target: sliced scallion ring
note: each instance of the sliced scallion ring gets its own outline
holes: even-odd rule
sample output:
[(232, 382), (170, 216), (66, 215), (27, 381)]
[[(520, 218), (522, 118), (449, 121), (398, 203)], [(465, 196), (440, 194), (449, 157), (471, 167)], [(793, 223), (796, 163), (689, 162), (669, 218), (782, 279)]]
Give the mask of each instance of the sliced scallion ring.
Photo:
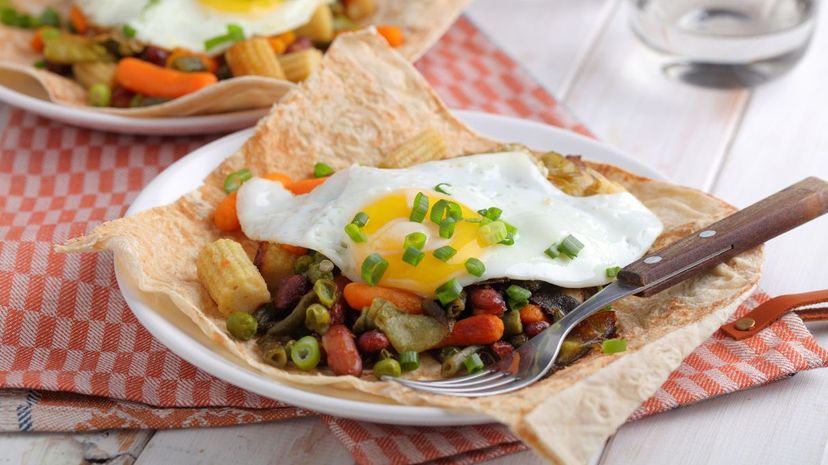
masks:
[(493, 221), (483, 225), (482, 223), (478, 231), (478, 237), (484, 245), (494, 245), (499, 243), (507, 238), (508, 234), (507, 228), (505, 223), (501, 221)]
[(484, 367), (483, 362), (479, 354), (475, 353), (470, 356), (464, 360), (463, 364), (468, 374), (472, 374), (481, 371)]
[(606, 269), (605, 273), (607, 278), (616, 278), (622, 267), (618, 266), (614, 266), (616, 267), (610, 267)]
[(344, 229), (346, 233), (354, 242), (359, 243), (363, 243), (367, 241), (367, 237), (364, 232), (362, 232), (358, 225), (353, 223), (349, 223), (351, 224), (346, 225)]
[(465, 265), (466, 270), (471, 274), (477, 277), (481, 277), (485, 272), (485, 266), (482, 261), (473, 257), (466, 260)]
[(584, 248), (584, 244), (572, 235), (568, 235), (558, 246), (558, 250), (561, 254), (565, 255), (571, 259), (577, 257), (578, 253)]
[(449, 246), (443, 246), (433, 251), (432, 255), (441, 261), (446, 262), (454, 256), (458, 252), (453, 247)]
[(410, 246), (405, 249), (402, 258), (403, 261), (413, 266), (417, 266), (421, 262), (425, 255), (421, 250), (412, 246)]
[(369, 216), (364, 212), (359, 212), (353, 218), (351, 223), (356, 225), (361, 228), (362, 227), (363, 227), (367, 224), (369, 220)]
[(445, 190), (446, 189), (442, 186), (451, 187), (451, 185), (447, 183), (438, 183), (434, 188), (435, 191), (441, 193), (445, 195), (451, 195), (451, 193)]
[(427, 237), (425, 233), (419, 232), (414, 232), (405, 236), (404, 241), (403, 248), (406, 249), (409, 247), (413, 247), (417, 249), (422, 250), (426, 243)]
[(436, 289), (435, 293), (437, 298), (442, 305), (447, 305), (457, 299), (461, 294), (463, 289), (457, 279), (453, 278)]
[(373, 286), (378, 284), (389, 265), (388, 261), (383, 258), (382, 256), (377, 253), (373, 253), (365, 259), (361, 267), (361, 276), (366, 283)]
[(418, 353), (414, 351), (406, 351), (399, 354), (399, 361), (402, 371), (405, 372), (416, 370), (420, 365)]
[(410, 221), (420, 223), (424, 220), (428, 212), (429, 206), (429, 200), (427, 196), (421, 192), (418, 192), (415, 197), (413, 207), (409, 217)]

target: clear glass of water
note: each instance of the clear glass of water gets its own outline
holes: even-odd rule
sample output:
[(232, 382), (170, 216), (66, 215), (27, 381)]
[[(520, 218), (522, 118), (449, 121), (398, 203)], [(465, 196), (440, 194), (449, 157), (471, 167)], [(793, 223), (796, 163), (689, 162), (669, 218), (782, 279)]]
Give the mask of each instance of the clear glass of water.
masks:
[(816, 26), (818, 0), (631, 0), (631, 24), (634, 31), (643, 42), (657, 53), (665, 73), (686, 82), (709, 87), (739, 87), (756, 85), (783, 74), (796, 64), (807, 49)]

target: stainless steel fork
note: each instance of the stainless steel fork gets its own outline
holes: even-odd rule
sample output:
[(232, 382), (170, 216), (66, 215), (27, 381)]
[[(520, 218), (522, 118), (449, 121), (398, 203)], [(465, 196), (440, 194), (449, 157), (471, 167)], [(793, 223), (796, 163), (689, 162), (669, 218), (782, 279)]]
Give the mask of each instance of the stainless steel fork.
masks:
[(617, 281), (605, 287), (534, 338), (494, 365), (477, 373), (445, 380), (421, 381), (384, 377), (414, 389), (444, 395), (467, 397), (491, 396), (518, 390), (544, 377), (552, 368), (565, 338), (576, 325), (618, 299), (631, 295), (646, 297), (661, 291), (802, 224), (828, 212), (828, 183), (811, 176), (749, 207), (723, 219), (627, 266), (619, 273)]

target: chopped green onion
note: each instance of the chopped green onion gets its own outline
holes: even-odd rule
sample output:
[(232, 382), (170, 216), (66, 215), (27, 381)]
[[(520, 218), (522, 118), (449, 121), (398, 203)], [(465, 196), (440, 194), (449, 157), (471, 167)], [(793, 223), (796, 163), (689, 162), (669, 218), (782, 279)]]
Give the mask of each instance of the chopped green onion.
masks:
[(578, 254), (584, 247), (584, 244), (572, 235), (568, 235), (560, 244), (558, 247), (558, 251), (562, 254), (570, 258), (575, 258)]
[(559, 257), (560, 253), (558, 250), (558, 248), (557, 244), (553, 244), (547, 248), (544, 252), (547, 256), (553, 259)]
[(223, 35), (217, 36), (209, 39), (204, 42), (205, 51), (209, 51), (214, 48), (225, 43), (241, 41), (245, 39), (245, 35), (241, 26), (234, 24), (227, 24), (227, 33)]
[(393, 358), (385, 358), (376, 362), (373, 368), (373, 373), (376, 378), (381, 380), (384, 376), (393, 377), (399, 377), (401, 374), (401, 367), (399, 362)]
[(56, 10), (50, 7), (46, 7), (42, 12), (38, 18), (38, 23), (42, 26), (47, 26), (60, 27), (60, 17)]
[(428, 197), (421, 192), (418, 192), (415, 197), (413, 207), (409, 219), (413, 222), (421, 223), (425, 218), (428, 211), (429, 205), (429, 201)]
[(611, 278), (616, 278), (622, 267), (618, 266), (614, 266), (616, 267), (611, 267), (606, 269), (606, 277)]
[(10, 26), (15, 26), (17, 22), (18, 16), (17, 12), (14, 8), (9, 7), (3, 8), (0, 12), (0, 22), (5, 25)]
[(237, 171), (232, 173), (226, 177), (223, 187), (225, 192), (229, 194), (236, 191), (240, 188), (242, 184), (252, 178), (253, 176), (250, 170), (246, 168)]
[(353, 218), (351, 223), (359, 227), (363, 227), (367, 224), (369, 220), (369, 216), (364, 212), (359, 212)]
[(334, 173), (334, 169), (325, 163), (317, 162), (314, 166), (314, 177), (319, 178), (328, 176)]
[(509, 286), (506, 290), (507, 296), (511, 299), (518, 304), (526, 304), (533, 293), (527, 289), (513, 284)]
[(492, 221), (495, 221), (499, 219), (502, 213), (502, 209), (495, 207), (491, 207), (486, 209), (478, 210), (478, 213), (482, 216)]
[(403, 247), (405, 249), (413, 247), (419, 250), (422, 250), (426, 243), (427, 237), (424, 233), (420, 232), (414, 232), (405, 236)]
[(458, 220), (462, 218), (462, 209), (456, 202), (448, 201), (444, 199), (439, 199), (434, 205), (431, 210), (430, 217), (431, 221), (436, 224), (440, 224), (447, 219)]
[(459, 297), (463, 289), (458, 280), (454, 278), (435, 289), (436, 296), (442, 305), (448, 305)]
[(420, 365), (418, 353), (415, 351), (405, 351), (399, 354), (399, 361), (402, 371), (405, 372), (416, 370)]
[(508, 235), (507, 227), (505, 223), (501, 221), (493, 221), (490, 223), (481, 225), (478, 231), (478, 237), (485, 246), (497, 244), (506, 239)]
[(41, 32), (41, 37), (45, 40), (52, 39), (60, 37), (61, 33), (60, 30), (53, 27), (49, 27), (47, 28), (43, 28)]
[(321, 353), (317, 339), (311, 335), (303, 337), (294, 343), (293, 342), (290, 352), (291, 359), (298, 369), (308, 371), (314, 368), (319, 364), (321, 357)]
[(324, 334), (329, 329), (331, 318), (329, 310), (320, 304), (312, 304), (306, 308), (304, 324), (306, 328), (319, 334)]
[(602, 341), (602, 349), (603, 353), (608, 354), (623, 352), (627, 350), (627, 340), (623, 338), (615, 338)]
[(484, 367), (483, 361), (477, 353), (475, 353), (470, 356), (464, 360), (463, 364), (468, 374), (472, 374), (481, 371)]
[(365, 258), (361, 268), (361, 276), (365, 282), (373, 286), (377, 285), (385, 271), (387, 270), (389, 263), (382, 256), (377, 253), (374, 253)]
[(466, 260), (465, 265), (466, 270), (471, 274), (477, 277), (481, 277), (485, 271), (485, 266), (481, 260), (472, 257)]
[(129, 25), (128, 24), (124, 24), (122, 28), (122, 32), (125, 37), (129, 38), (133, 38), (135, 37), (137, 32), (136, 29)]
[(451, 186), (451, 185), (447, 183), (440, 183), (434, 187), (434, 190), (440, 193), (447, 195), (451, 195), (451, 193), (445, 190), (442, 186), (452, 187)]
[(412, 246), (410, 246), (405, 249), (402, 258), (403, 261), (413, 266), (417, 266), (421, 262), (425, 255), (421, 250)]
[(442, 238), (448, 239), (452, 237), (454, 233), (456, 224), (456, 220), (452, 218), (447, 218), (441, 222), (439, 226), (439, 236)]
[(46, 65), (45, 61), (41, 59), (34, 62), (33, 65), (36, 68), (42, 69), (46, 67)]
[(454, 256), (458, 252), (453, 247), (449, 246), (444, 246), (437, 249), (432, 253), (434, 257), (444, 262), (446, 262)]
[(330, 308), (336, 300), (336, 295), (338, 288), (334, 281), (326, 279), (317, 279), (313, 286), (313, 290), (320, 302), (326, 307)]

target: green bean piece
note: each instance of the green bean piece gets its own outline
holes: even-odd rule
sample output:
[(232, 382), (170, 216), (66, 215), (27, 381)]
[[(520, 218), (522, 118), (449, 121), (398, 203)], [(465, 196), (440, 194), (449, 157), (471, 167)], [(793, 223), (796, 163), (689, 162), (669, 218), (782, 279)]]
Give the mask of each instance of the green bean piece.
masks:
[(309, 255), (302, 255), (295, 260), (294, 267), (294, 272), (297, 274), (305, 274), (308, 270), (310, 266), (314, 263), (313, 257)]
[(477, 345), (473, 345), (458, 351), (454, 354), (443, 361), (441, 368), (441, 375), (447, 378), (455, 375), (464, 365), (465, 360), (475, 354), (482, 349), (482, 346)]
[(243, 341), (251, 340), (256, 334), (258, 325), (256, 319), (248, 313), (244, 312), (232, 312), (226, 321), (226, 325), (228, 332), (236, 338)]
[(520, 312), (517, 310), (510, 310), (505, 313), (503, 317), (504, 327), (504, 334), (508, 336), (512, 336), (517, 335), (523, 333), (523, 326), (520, 317)]
[(457, 354), (460, 350), (460, 348), (453, 346), (449, 346), (441, 348), (438, 354), (438, 359), (441, 363), (453, 356)]
[(464, 360), (463, 364), (466, 369), (467, 373), (472, 374), (480, 371), (484, 368), (484, 364), (479, 354), (475, 353), (470, 356)]
[(324, 334), (328, 329), (330, 325), (330, 319), (331, 321), (330, 312), (325, 307), (319, 304), (311, 304), (306, 310), (305, 322), (304, 323), (306, 328), (319, 334)]
[(319, 344), (316, 338), (312, 336), (304, 336), (293, 344), (290, 350), (291, 359), (295, 366), (301, 370), (306, 371), (313, 369), (320, 363), (321, 354)]
[(526, 334), (521, 333), (511, 337), (509, 340), (510, 343), (517, 348), (528, 342), (529, 338)]
[(402, 371), (406, 372), (416, 370), (420, 365), (419, 357), (417, 352), (413, 351), (408, 351), (400, 353), (400, 366)]
[(312, 291), (304, 295), (296, 306), (289, 315), (280, 321), (275, 323), (266, 333), (268, 337), (289, 336), (293, 335), (302, 328), (303, 328), (306, 316), (306, 309), (316, 301), (316, 294)]
[(89, 104), (95, 107), (108, 107), (111, 103), (111, 88), (107, 85), (102, 83), (98, 83), (91, 86), (88, 92), (88, 96)]
[(321, 303), (326, 307), (330, 308), (336, 299), (336, 294), (338, 289), (336, 284), (333, 280), (323, 279), (319, 279), (314, 284), (313, 289)]
[(383, 376), (394, 377), (399, 377), (402, 371), (399, 362), (392, 358), (386, 358), (379, 361), (375, 364), (373, 368), (373, 372), (374, 376), (378, 379), (382, 379)]
[(275, 341), (271, 341), (261, 345), (262, 358), (266, 363), (283, 369), (287, 364), (288, 358), (288, 351), (284, 343)]

